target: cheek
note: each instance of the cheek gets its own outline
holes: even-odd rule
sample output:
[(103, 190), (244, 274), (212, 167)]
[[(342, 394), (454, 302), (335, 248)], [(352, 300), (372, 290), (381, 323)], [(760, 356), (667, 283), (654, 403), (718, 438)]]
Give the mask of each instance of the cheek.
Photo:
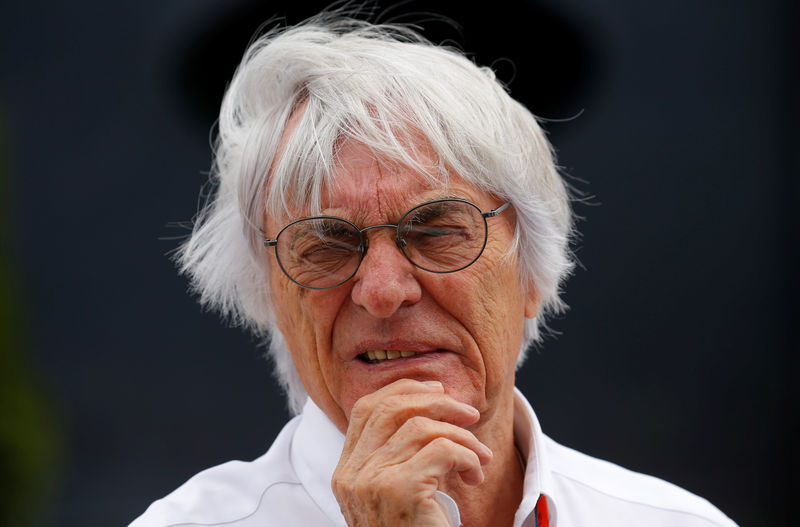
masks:
[(285, 279), (280, 271), (273, 267), (270, 271), (270, 283), (273, 300), (273, 307), (277, 323), (279, 327), (284, 333), (288, 341), (289, 333), (286, 329), (301, 322), (302, 305), (305, 301), (306, 293), (302, 288), (293, 288), (294, 284)]
[(524, 325), (524, 304), (517, 276), (517, 266), (513, 259), (487, 259), (485, 264), (471, 271), (471, 282), (476, 285), (471, 289), (472, 293), (469, 298), (468, 327), (480, 349), (488, 375), (505, 376), (506, 373), (513, 373), (521, 344)]
[(273, 308), (277, 325), (283, 336), (286, 344), (291, 353), (299, 373), (304, 378), (313, 359), (315, 334), (312, 319), (307, 312), (308, 298), (308, 291), (297, 286), (282, 276), (281, 271), (272, 271), (270, 279), (272, 294), (274, 299)]
[(282, 275), (276, 277), (272, 275), (271, 280), (276, 320), (294, 360), (299, 373), (306, 386), (316, 384), (326, 370), (324, 362), (330, 359), (330, 345), (332, 326), (344, 297), (347, 293), (344, 287), (326, 291), (314, 291), (302, 288), (291, 282)]

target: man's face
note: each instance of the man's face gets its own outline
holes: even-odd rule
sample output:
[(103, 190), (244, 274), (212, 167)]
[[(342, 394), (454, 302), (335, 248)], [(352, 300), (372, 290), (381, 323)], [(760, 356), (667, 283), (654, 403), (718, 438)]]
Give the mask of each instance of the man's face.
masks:
[[(359, 398), (401, 378), (441, 381), (448, 394), (477, 408), (485, 418), (513, 389), (515, 364), (521, 342), (524, 316), (535, 316), (539, 301), (535, 293), (526, 297), (520, 289), (516, 256), (506, 254), (512, 241), (514, 216), (511, 210), (489, 220), (488, 239), (483, 255), (469, 267), (455, 273), (437, 274), (421, 270), (408, 261), (395, 244), (393, 229), (368, 230), (369, 248), (354, 278), (330, 290), (305, 290), (288, 279), (273, 261), (269, 271), (277, 321), (307, 392), (343, 432), (346, 428), (352, 406)], [(429, 183), (406, 168), (381, 166), (364, 146), (350, 141), (340, 151), (336, 185), (323, 204), (322, 214), (346, 218), (361, 228), (378, 224), (395, 224), (411, 207), (441, 197), (458, 197), (473, 202), (486, 212), (503, 203), (453, 175), (447, 189), (431, 187)], [(266, 233), (272, 237), (289, 221), (312, 215), (308, 210), (299, 210), (291, 217), (267, 218)], [(413, 355), (373, 363), (363, 360), (368, 350), (393, 350)]]

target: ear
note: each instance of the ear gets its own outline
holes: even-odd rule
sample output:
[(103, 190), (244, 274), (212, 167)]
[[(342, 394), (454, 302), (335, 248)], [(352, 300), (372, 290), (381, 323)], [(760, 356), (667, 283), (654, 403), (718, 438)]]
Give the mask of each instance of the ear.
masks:
[(541, 300), (541, 295), (536, 287), (532, 287), (530, 292), (525, 296), (524, 314), (525, 318), (533, 319), (537, 316), (540, 308)]

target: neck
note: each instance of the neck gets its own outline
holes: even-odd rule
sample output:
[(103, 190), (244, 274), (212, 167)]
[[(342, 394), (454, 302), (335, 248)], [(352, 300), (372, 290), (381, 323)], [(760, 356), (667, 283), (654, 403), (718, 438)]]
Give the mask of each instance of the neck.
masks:
[(463, 527), (502, 526), (510, 526), (521, 501), (523, 491), (524, 471), (521, 465), (514, 439), (514, 406), (513, 391), (503, 400), (493, 415), (482, 418), (479, 423), (470, 428), (477, 438), (492, 449), (494, 456), (491, 462), (483, 467), (485, 480), (480, 486), (465, 485), (457, 474), (449, 477), (442, 489), (458, 503)]

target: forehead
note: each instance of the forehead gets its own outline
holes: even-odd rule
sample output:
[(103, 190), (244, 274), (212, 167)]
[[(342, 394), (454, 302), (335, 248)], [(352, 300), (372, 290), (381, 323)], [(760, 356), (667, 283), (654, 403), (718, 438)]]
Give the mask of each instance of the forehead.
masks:
[(338, 151), (336, 166), (324, 185), (322, 200), (325, 207), (334, 207), (361, 202), (371, 202), (376, 205), (397, 201), (403, 201), (403, 198), (414, 198), (417, 194), (437, 191), (446, 192), (450, 186), (461, 178), (453, 178), (449, 171), (438, 166), (435, 153), (424, 143), (418, 143), (407, 147), (406, 152), (416, 164), (413, 166), (381, 156), (364, 144), (347, 140)]
[(347, 218), (357, 222), (379, 222), (394, 221), (411, 207), (427, 201), (448, 197), (455, 197), (469, 200), (483, 207), (495, 202), (490, 196), (442, 165), (428, 142), (420, 140), (406, 146), (405, 153), (414, 162), (414, 166), (382, 155), (363, 143), (348, 140), (341, 143), (337, 150), (335, 167), (322, 180), (318, 201), (309, 196), (298, 206), (288, 209), (282, 217), (273, 221), (279, 222), (317, 215), (333, 215)]

